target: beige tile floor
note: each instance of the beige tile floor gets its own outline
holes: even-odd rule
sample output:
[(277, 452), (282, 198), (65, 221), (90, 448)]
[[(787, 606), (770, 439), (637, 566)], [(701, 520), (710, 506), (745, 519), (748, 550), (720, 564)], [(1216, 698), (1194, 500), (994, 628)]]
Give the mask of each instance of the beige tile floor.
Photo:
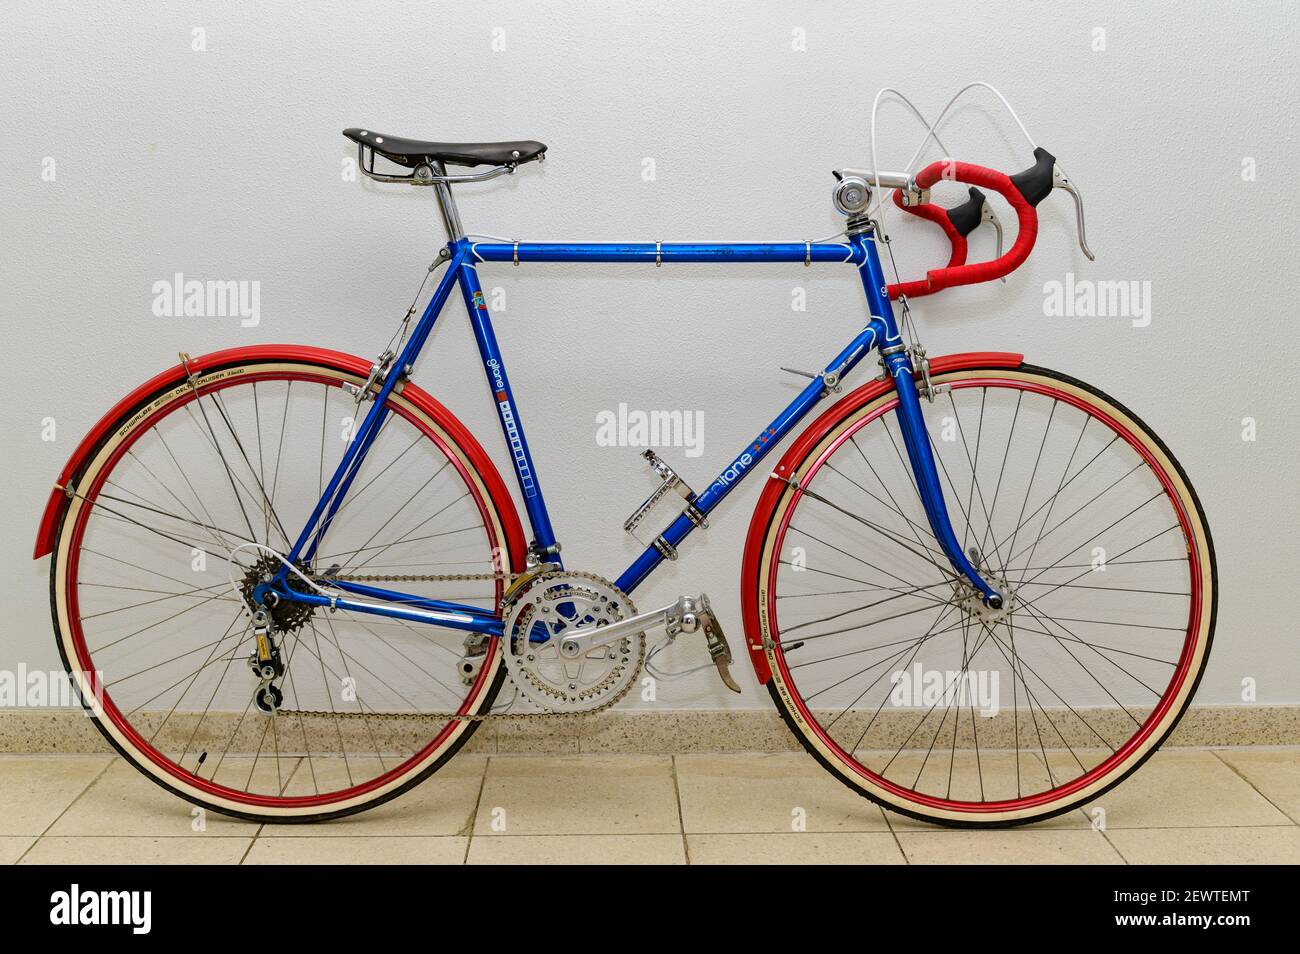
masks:
[(242, 863), (246, 864), (487, 863), (723, 864), (742, 863), (1088, 863), (1300, 863), (1300, 748), (1172, 749), (1159, 753), (1131, 779), (1099, 801), (1042, 825), (1006, 831), (942, 830), (887, 813), (851, 793), (802, 754), (462, 756), (414, 791), (367, 814), (309, 827), (252, 824), (200, 812), (163, 791), (113, 756), (0, 756), (0, 863)]

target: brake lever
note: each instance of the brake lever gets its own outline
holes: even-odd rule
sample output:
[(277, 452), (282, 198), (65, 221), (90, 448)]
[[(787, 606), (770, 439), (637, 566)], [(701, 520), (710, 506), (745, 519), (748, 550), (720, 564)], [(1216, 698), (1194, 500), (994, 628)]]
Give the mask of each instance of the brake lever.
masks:
[(1090, 261), (1095, 261), (1095, 256), (1091, 251), (1087, 243), (1083, 202), (1080, 192), (1070, 179), (1064, 174), (1057, 164), (1053, 170), (1053, 188), (1060, 189), (1070, 194), (1074, 202), (1076, 213), (1076, 223), (1080, 248)]
[[(982, 223), (991, 223), (994, 227), (996, 231), (996, 254), (995, 258), (1000, 258), (1003, 253), (1003, 244), (1004, 234), (1002, 225), (994, 210), (989, 202), (985, 201), (983, 205), (981, 219)], [(1002, 276), (999, 281), (1004, 284), (1006, 283), (1006, 276)]]

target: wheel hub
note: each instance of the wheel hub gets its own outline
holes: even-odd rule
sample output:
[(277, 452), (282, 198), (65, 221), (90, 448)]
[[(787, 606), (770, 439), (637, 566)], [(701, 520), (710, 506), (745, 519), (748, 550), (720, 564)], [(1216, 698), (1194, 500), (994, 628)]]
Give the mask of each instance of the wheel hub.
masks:
[(1000, 621), (1014, 611), (1017, 602), (1015, 591), (1005, 576), (981, 571), (986, 582), (1002, 596), (1002, 604), (998, 607), (991, 607), (985, 601), (982, 593), (969, 583), (964, 581), (955, 586), (955, 601), (960, 609), (969, 617), (990, 624)]

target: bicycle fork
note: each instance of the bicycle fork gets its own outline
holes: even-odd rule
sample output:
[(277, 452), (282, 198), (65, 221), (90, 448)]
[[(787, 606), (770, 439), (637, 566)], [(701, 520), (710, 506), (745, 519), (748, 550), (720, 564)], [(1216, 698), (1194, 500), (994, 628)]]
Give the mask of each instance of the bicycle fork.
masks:
[(895, 320), (875, 242), (873, 224), (869, 223), (849, 239), (859, 248), (862, 260), (859, 270), (872, 316), (871, 324), (878, 327), (877, 341), (883, 365), (898, 394), (897, 416), (910, 464), (929, 525), (943, 551), (959, 577), (965, 577), (980, 595), (985, 606), (998, 611), (1005, 605), (1003, 595), (989, 585), (968, 558), (955, 534), (945, 501), (921, 407), (911, 361)]
[(1004, 597), (986, 582), (967, 556), (956, 537), (940, 483), (933, 452), (926, 427), (910, 360), (902, 343), (882, 350), (882, 357), (899, 397), (896, 411), (905, 446), (928, 522), (944, 553), (960, 576), (964, 576), (980, 594), (984, 605), (993, 610), (1002, 609)]

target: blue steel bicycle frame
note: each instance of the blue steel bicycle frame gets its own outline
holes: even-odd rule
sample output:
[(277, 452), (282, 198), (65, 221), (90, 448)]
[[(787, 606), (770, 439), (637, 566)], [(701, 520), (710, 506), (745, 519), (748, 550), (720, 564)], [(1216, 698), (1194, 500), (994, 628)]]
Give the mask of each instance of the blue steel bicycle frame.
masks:
[[(443, 256), (449, 265), (402, 351), (393, 362), (370, 409), (287, 558), (290, 563), (311, 565), (322, 539), (353, 482), (388, 412), (387, 397), (414, 365), (453, 289), (458, 285), (466, 307), (533, 535), (533, 551), (559, 565), (557, 541), (477, 273), (478, 264), (500, 262), (651, 262), (655, 263), (742, 262), (843, 263), (858, 268), (871, 314), (865, 328), (825, 366), (824, 370), (694, 499), (695, 508), (706, 517), (805, 416), (829, 391), (824, 377), (840, 380), (866, 357), (878, 349), (899, 396), (897, 415), (910, 463), (929, 524), (949, 561), (991, 603), (1001, 599), (969, 562), (952, 530), (914, 382), (912, 366), (895, 320), (872, 230), (867, 226), (841, 243), (674, 244), (665, 243), (591, 244), (476, 242), (464, 237), (449, 242)], [(260, 585), (253, 595), (260, 601), (271, 589), (280, 598), (439, 625), (445, 628), (500, 635), (502, 621), (490, 610), (339, 580), (329, 584), (347, 596), (331, 597), (288, 587), (289, 569), (284, 567), (271, 583)], [(615, 581), (620, 590), (631, 593), (667, 557), (651, 545)], [(698, 526), (684, 512), (661, 535), (674, 549)]]

